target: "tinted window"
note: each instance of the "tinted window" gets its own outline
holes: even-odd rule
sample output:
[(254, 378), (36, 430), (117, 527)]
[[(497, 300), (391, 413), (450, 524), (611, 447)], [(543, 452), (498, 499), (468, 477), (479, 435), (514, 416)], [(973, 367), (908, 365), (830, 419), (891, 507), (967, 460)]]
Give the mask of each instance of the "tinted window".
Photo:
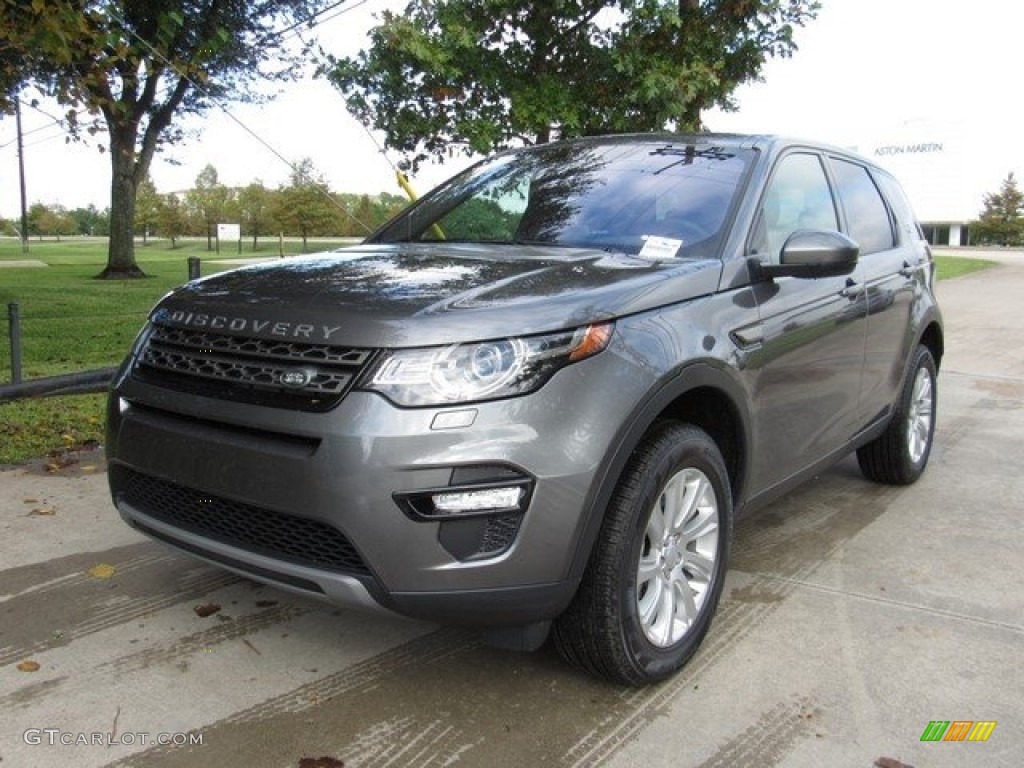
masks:
[(599, 144), (582, 142), (500, 155), (478, 165), (438, 189), (372, 239), (378, 242), (425, 241), (522, 243), (590, 247), (638, 253), (650, 237), (667, 238), (680, 244), (676, 256), (707, 255), (716, 252), (727, 213), (750, 158), (749, 151), (703, 145), (645, 142)]
[(889, 202), (896, 220), (897, 238), (897, 243), (925, 239), (924, 234), (903, 189), (895, 178), (886, 173), (875, 170), (873, 175)]
[(806, 153), (789, 154), (780, 160), (766, 189), (751, 250), (777, 263), (782, 246), (794, 231), (802, 229), (817, 229), (838, 230), (838, 221), (831, 193), (821, 160), (817, 155)]
[(832, 163), (837, 182), (838, 192), (848, 223), (848, 233), (859, 245), (861, 254), (868, 254), (892, 248), (894, 244), (892, 224), (886, 205), (866, 168), (857, 164), (833, 158)]

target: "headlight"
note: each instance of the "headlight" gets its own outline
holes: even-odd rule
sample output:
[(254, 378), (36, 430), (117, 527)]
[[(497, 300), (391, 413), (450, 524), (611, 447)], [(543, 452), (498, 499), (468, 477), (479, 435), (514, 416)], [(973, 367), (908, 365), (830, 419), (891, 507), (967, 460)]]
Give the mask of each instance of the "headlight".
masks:
[(559, 368), (603, 351), (610, 340), (614, 324), (609, 322), (558, 333), (431, 348), (397, 350), (386, 352), (363, 380), (362, 387), (382, 394), (401, 406), (442, 405), (503, 398), (525, 394), (542, 386)]

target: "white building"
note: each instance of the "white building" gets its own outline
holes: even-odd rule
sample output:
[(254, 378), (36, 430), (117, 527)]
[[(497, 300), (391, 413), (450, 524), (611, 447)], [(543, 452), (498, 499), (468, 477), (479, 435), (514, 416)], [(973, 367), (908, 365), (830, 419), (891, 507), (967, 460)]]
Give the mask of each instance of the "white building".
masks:
[(883, 131), (857, 147), (858, 151), (893, 173), (900, 181), (912, 202), (929, 242), (936, 245), (970, 245), (967, 223), (979, 215), (985, 193), (995, 191), (996, 187), (986, 189), (978, 188), (977, 173), (971, 173), (969, 148), (963, 128), (955, 124), (916, 121)]

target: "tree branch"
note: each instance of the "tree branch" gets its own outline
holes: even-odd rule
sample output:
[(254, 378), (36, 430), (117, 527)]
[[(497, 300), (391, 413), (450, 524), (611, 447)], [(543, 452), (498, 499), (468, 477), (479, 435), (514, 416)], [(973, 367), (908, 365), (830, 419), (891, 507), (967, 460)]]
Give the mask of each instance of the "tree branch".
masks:
[(159, 109), (152, 113), (149, 121), (145, 129), (134, 172), (137, 184), (146, 177), (161, 134), (169, 125), (176, 110), (180, 105), (192, 84), (187, 76), (181, 75), (172, 93)]

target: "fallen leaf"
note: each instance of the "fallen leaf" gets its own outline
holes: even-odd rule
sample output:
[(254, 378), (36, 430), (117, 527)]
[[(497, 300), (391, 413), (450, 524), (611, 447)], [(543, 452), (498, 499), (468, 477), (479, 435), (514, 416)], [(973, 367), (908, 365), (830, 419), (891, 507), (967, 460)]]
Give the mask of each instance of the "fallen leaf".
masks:
[(30, 516), (52, 516), (56, 514), (56, 509), (53, 507), (44, 507), (42, 508), (36, 508), (31, 510), (28, 514)]
[(110, 564), (100, 563), (88, 569), (87, 573), (91, 576), (98, 579), (110, 579), (116, 574), (116, 568)]
[(40, 664), (33, 660), (25, 660), (17, 664), (17, 670), (24, 672), (37, 672), (40, 668)]
[(194, 611), (199, 617), (204, 618), (212, 615), (221, 610), (221, 605), (214, 603), (210, 603), (202, 605), (198, 605), (194, 607)]
[(34, 504), (38, 504), (40, 500), (33, 498), (27, 498), (23, 500), (23, 503), (27, 505)]

